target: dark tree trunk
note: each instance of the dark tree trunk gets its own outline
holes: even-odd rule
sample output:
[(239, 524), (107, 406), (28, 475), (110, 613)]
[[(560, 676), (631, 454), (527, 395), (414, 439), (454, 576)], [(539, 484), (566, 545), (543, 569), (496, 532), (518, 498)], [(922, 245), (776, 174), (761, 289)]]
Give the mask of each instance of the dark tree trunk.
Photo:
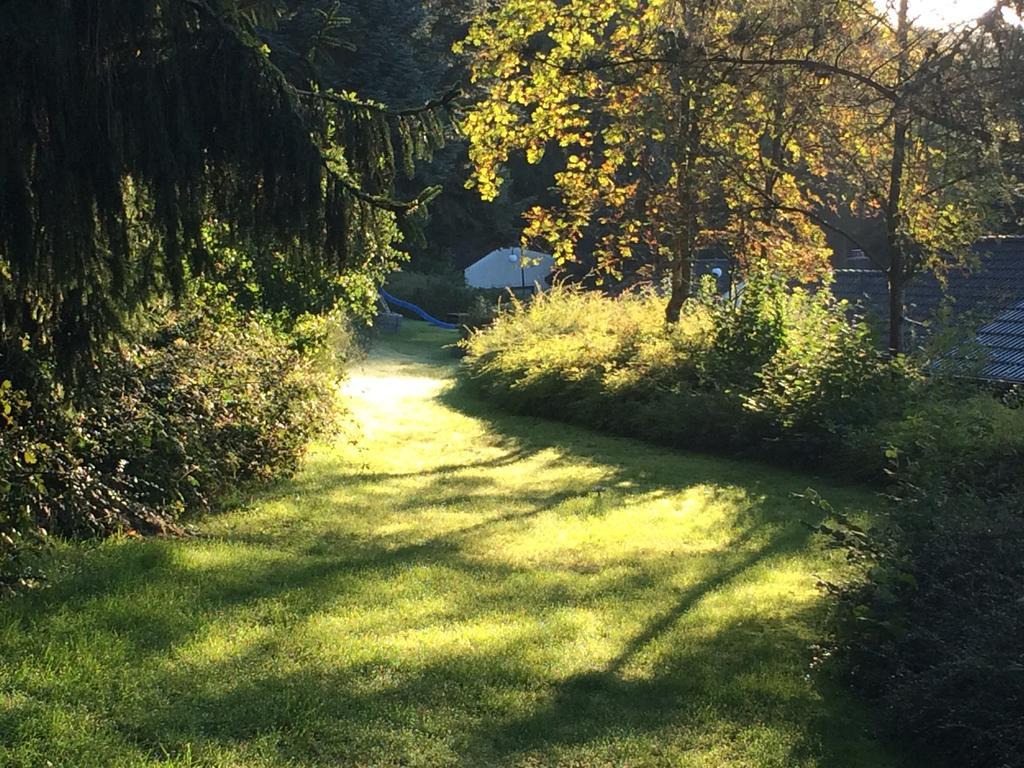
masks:
[[(909, 270), (901, 231), (902, 219), (902, 185), (905, 161), (909, 119), (902, 100), (899, 95), (894, 102), (894, 121), (893, 144), (890, 168), (889, 188), (886, 204), (887, 247), (889, 258), (888, 277), (889, 299), (889, 350), (891, 355), (896, 356), (904, 352), (904, 324), (905, 320), (904, 295)], [(907, 77), (908, 0), (900, 0), (896, 36), (899, 49), (899, 79), (901, 88)]]
[(889, 304), (890, 323), (889, 328), (889, 350), (892, 357), (902, 354), (905, 348), (904, 328), (905, 322), (905, 281), (902, 275), (897, 274), (890, 269), (888, 276)]
[(683, 86), (680, 77), (677, 136), (674, 150), (676, 170), (676, 198), (679, 220), (674, 236), (671, 270), (671, 293), (666, 309), (666, 320), (669, 324), (678, 322), (684, 302), (690, 296), (692, 281), (692, 262), (697, 234), (697, 192), (696, 165), (700, 148), (700, 128), (699, 101), (691, 85)]
[(691, 255), (682, 252), (677, 249), (672, 266), (671, 277), (671, 288), (670, 297), (666, 309), (666, 322), (671, 323), (677, 323), (680, 317), (682, 306), (689, 295), (692, 278), (692, 272)]
[(901, 229), (902, 209), (902, 180), (906, 149), (907, 121), (902, 117), (897, 119), (894, 134), (893, 152), (890, 169), (890, 185), (886, 208), (887, 246), (889, 257), (888, 277), (889, 299), (889, 353), (895, 356), (904, 352), (904, 291), (907, 278), (907, 266)]
[[(775, 207), (774, 192), (783, 162), (784, 141), (783, 136), (783, 124), (785, 116), (785, 90), (777, 72), (772, 82), (774, 103), (772, 114), (772, 122), (766, 128), (767, 137), (769, 142), (769, 151), (763, 188), (763, 208), (753, 214), (770, 227), (776, 218), (777, 212)], [(772, 256), (767, 245), (763, 241), (756, 244), (758, 254), (761, 266), (767, 264)]]

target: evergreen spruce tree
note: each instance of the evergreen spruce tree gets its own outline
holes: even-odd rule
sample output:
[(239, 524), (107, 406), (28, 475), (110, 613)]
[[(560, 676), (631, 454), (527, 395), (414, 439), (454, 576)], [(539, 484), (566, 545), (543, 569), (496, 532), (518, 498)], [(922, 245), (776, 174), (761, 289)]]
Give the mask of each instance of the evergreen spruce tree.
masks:
[(327, 0), (64, 0), (42, 3), (0, 0), (0, 105), (6, 120), (0, 136), (0, 337), (6, 349), (27, 346), (68, 366), (118, 331), (127, 315), (161, 295), (181, 294), (187, 280), (210, 267), (202, 232), (211, 222), (218, 223), (231, 241), (261, 253), (274, 251), (298, 263), (314, 259), (350, 276), (356, 298), (372, 299), (372, 284), (395, 264), (396, 216), (420, 209), (439, 190), (425, 189), (406, 200), (393, 199), (396, 170), (442, 144), (441, 113), (451, 100), (398, 111), (333, 88), (336, 71), (349, 46), (347, 21), (339, 3)]

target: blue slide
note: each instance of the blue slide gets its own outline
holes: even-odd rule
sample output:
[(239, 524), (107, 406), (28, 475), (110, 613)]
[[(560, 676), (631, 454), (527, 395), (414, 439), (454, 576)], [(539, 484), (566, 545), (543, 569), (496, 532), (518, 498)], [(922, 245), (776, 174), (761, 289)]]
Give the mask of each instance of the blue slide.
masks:
[(449, 330), (458, 330), (459, 326), (455, 324), (444, 322), (432, 316), (418, 306), (394, 297), (382, 289), (378, 289), (380, 294), (388, 303), (412, 312), (428, 323), (437, 327)]

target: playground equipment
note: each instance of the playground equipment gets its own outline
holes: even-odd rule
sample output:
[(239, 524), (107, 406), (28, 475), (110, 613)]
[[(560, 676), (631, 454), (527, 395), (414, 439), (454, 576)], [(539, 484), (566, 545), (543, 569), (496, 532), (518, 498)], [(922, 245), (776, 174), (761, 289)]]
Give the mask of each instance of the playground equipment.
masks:
[(390, 312), (390, 305), (392, 305), (408, 310), (430, 324), (448, 330), (458, 330), (458, 325), (445, 322), (434, 317), (421, 308), (416, 305), (397, 298), (391, 295), (382, 289), (379, 289), (380, 297)]

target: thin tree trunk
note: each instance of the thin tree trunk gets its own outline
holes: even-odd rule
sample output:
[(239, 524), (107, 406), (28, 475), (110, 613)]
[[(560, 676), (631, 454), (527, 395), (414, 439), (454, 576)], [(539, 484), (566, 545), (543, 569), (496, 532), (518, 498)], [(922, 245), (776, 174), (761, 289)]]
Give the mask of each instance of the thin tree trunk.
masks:
[(894, 357), (903, 353), (905, 346), (904, 332), (905, 318), (905, 280), (890, 268), (888, 279), (890, 326), (889, 331), (889, 354)]
[[(774, 103), (772, 113), (772, 120), (767, 129), (770, 146), (768, 159), (770, 164), (766, 170), (763, 188), (763, 202), (765, 207), (755, 214), (764, 222), (766, 226), (771, 227), (777, 215), (774, 197), (774, 190), (778, 180), (783, 158), (783, 123), (785, 115), (785, 90), (776, 71), (772, 81)], [(769, 263), (772, 254), (764, 239), (760, 238), (756, 246), (761, 267)]]
[(904, 336), (905, 310), (904, 296), (907, 279), (907, 267), (901, 230), (902, 208), (902, 179), (905, 160), (907, 132), (907, 124), (905, 118), (897, 118), (895, 127), (893, 151), (890, 169), (890, 185), (886, 208), (887, 246), (889, 254), (889, 264), (887, 278), (889, 293), (889, 353), (896, 356), (904, 352), (905, 344)]
[(691, 88), (679, 86), (678, 130), (675, 148), (676, 182), (676, 196), (680, 219), (674, 237), (671, 271), (671, 293), (666, 309), (666, 320), (669, 324), (678, 322), (683, 304), (690, 294), (692, 281), (692, 262), (697, 233), (697, 216), (696, 163), (699, 155), (700, 135), (699, 104)]
[(683, 305), (690, 293), (692, 280), (692, 247), (688, 247), (684, 242), (678, 242), (675, 251), (672, 264), (670, 286), (670, 296), (666, 309), (666, 322), (671, 323), (678, 323)]
[[(908, 272), (901, 231), (902, 219), (902, 187), (909, 120), (900, 96), (894, 101), (894, 118), (893, 149), (890, 166), (889, 188), (886, 205), (887, 246), (889, 257), (888, 277), (889, 299), (889, 349), (891, 355), (896, 356), (903, 353), (905, 347), (904, 336), (905, 311), (904, 298)], [(899, 82), (898, 89), (902, 88), (907, 77), (908, 61), (907, 47), (908, 33), (908, 0), (900, 0), (897, 23), (896, 38), (899, 49), (898, 70)]]

